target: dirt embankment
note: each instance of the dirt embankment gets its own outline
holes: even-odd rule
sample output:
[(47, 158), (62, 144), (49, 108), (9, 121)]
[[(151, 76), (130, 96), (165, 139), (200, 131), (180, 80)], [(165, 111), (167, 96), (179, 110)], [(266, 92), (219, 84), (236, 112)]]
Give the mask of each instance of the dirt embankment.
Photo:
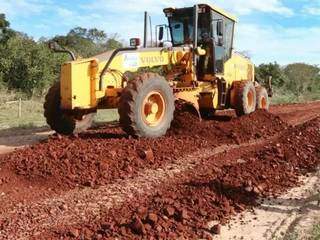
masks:
[[(187, 113), (182, 113), (177, 116), (168, 135), (159, 139), (135, 139), (127, 137), (118, 127), (92, 130), (74, 137), (53, 136), (46, 140), (25, 149), (7, 155), (1, 158), (0, 162), (4, 163), (3, 167), (8, 168), (20, 175), (24, 176), (31, 180), (37, 181), (41, 179), (54, 186), (69, 188), (80, 186), (95, 186), (109, 183), (116, 179), (121, 179), (134, 176), (141, 170), (147, 168), (155, 169), (173, 161), (182, 156), (196, 151), (203, 148), (211, 148), (224, 144), (237, 144), (251, 140), (261, 139), (265, 136), (272, 136), (288, 126), (277, 117), (263, 111), (259, 111), (251, 115), (240, 118), (226, 117), (219, 117), (218, 120), (199, 122), (198, 119)], [(151, 156), (144, 156), (146, 152), (150, 152)]]
[[(206, 159), (199, 162), (195, 168), (176, 179), (169, 181), (156, 190), (152, 197), (145, 198), (141, 196), (133, 201), (112, 210), (97, 222), (84, 225), (68, 227), (66, 228), (62, 226), (54, 231), (49, 231), (48, 236), (69, 238), (76, 231), (81, 236), (111, 239), (117, 238), (124, 239), (135, 239), (139, 238), (154, 239), (192, 239), (205, 238), (210, 239), (210, 235), (219, 232), (219, 225), (209, 226), (208, 222), (215, 220), (225, 224), (231, 216), (246, 209), (256, 205), (258, 197), (264, 197), (276, 195), (298, 184), (298, 176), (313, 171), (320, 163), (320, 118), (295, 128), (290, 128), (279, 138), (267, 145), (249, 153), (242, 154), (240, 150)], [(220, 163), (222, 158), (225, 163)], [(237, 157), (236, 162), (233, 157)]]

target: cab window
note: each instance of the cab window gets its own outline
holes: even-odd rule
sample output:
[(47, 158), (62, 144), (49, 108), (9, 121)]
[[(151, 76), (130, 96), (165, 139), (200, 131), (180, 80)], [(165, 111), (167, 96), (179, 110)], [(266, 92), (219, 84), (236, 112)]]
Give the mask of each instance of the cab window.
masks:
[(171, 31), (172, 41), (174, 46), (177, 46), (189, 43), (191, 43), (193, 38), (193, 13), (192, 8), (190, 9), (186, 9), (178, 13), (176, 13), (171, 17), (169, 19), (169, 23)]

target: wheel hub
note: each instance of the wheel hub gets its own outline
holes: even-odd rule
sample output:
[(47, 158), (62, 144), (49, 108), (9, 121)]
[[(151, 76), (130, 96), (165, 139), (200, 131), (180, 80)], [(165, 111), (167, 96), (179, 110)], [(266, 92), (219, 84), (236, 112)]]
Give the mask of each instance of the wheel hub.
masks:
[(247, 95), (247, 100), (249, 107), (253, 107), (254, 103), (254, 93), (251, 91), (249, 91)]
[(160, 92), (154, 91), (150, 92), (145, 98), (143, 102), (142, 111), (142, 116), (145, 123), (149, 126), (156, 126), (160, 124), (164, 116), (165, 110), (165, 102)]
[(267, 109), (267, 101), (265, 97), (262, 97), (261, 102), (261, 108), (263, 109)]

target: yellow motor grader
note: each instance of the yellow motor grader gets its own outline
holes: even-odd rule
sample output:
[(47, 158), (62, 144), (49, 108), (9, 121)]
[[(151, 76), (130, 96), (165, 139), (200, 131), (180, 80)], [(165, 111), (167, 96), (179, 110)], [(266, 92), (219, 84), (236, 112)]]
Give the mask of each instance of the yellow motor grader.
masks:
[[(98, 109), (108, 109), (117, 108), (120, 116), (120, 124), (125, 132), (132, 136), (154, 138), (164, 135), (169, 128), (173, 118), (176, 100), (181, 100), (190, 104), (196, 109), (200, 117), (205, 118), (213, 114), (216, 110), (235, 109), (238, 116), (252, 113), (257, 109), (269, 109), (269, 98), (267, 90), (255, 82), (254, 65), (249, 59), (233, 51), (234, 30), (236, 21), (235, 17), (214, 6), (206, 4), (197, 4), (192, 7), (182, 8), (167, 8), (163, 10), (168, 20), (168, 25), (156, 25), (156, 42), (147, 47), (147, 15), (145, 15), (145, 36), (143, 46), (140, 46), (140, 40), (136, 38), (130, 40), (130, 47), (106, 52), (88, 59), (76, 59), (73, 53), (60, 47), (55, 43), (50, 43), (50, 47), (55, 51), (68, 52), (73, 60), (62, 65), (60, 81), (50, 88), (44, 106), (46, 120), (53, 130), (62, 134), (70, 134), (83, 131), (90, 127), (94, 116)], [(162, 74), (154, 73), (155, 69)]]

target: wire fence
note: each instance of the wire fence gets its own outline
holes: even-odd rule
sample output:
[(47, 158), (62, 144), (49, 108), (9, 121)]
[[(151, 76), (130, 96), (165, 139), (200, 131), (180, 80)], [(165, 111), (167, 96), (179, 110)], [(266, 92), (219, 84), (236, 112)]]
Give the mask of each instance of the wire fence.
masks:
[(23, 102), (21, 98), (18, 99), (20, 100), (12, 101), (5, 102), (5, 104), (11, 104), (9, 105), (13, 104), (17, 104), (17, 114), (18, 118), (21, 118), (22, 116), (22, 102)]

